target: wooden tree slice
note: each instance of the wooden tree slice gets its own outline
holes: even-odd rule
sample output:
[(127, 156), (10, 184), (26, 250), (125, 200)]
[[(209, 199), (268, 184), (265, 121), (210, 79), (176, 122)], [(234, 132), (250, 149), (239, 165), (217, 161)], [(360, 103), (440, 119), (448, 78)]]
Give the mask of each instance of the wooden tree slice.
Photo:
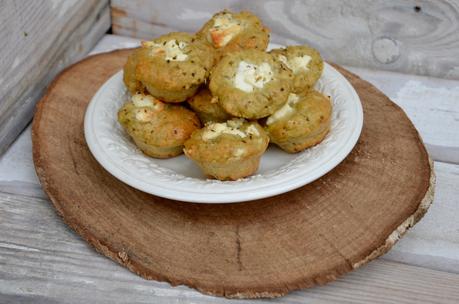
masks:
[(429, 158), (417, 132), (403, 111), (373, 86), (342, 68), (337, 67), (355, 87), (362, 101), (364, 110), (364, 124), (361, 138), (351, 154), (334, 170), (316, 182), (285, 194), (257, 201), (235, 204), (194, 204), (168, 200), (143, 193), (123, 184), (104, 170), (91, 155), (85, 142), (83, 132), (83, 119), (86, 106), (99, 87), (124, 64), (130, 50), (122, 50), (90, 57), (65, 70), (54, 82), (38, 106), (33, 125), (33, 153), (37, 173), (45, 190), (64, 221), (100, 252), (145, 278), (168, 282), (173, 285), (184, 284), (208, 294), (238, 298), (273, 297), (284, 295), (290, 291), (332, 281), (338, 276), (350, 271), (386, 252), (408, 228), (414, 225), (428, 209), (433, 197), (434, 177)]

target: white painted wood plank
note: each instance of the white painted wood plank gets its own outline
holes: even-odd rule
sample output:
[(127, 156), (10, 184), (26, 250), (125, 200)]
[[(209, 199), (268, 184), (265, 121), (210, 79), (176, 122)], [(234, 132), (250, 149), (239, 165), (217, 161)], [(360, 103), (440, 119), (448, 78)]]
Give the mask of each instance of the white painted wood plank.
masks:
[(0, 156), (29, 122), (32, 117), (35, 104), (42, 94), (45, 88), (58, 72), (68, 65), (84, 57), (93, 47), (110, 26), (110, 14), (107, 0), (100, 1), (90, 0), (46, 1), (5, 0), (0, 2), (0, 69), (2, 73), (0, 77)]
[(0, 192), (8, 193), (12, 193), (44, 198), (46, 198), (46, 194), (43, 191), (35, 172), (32, 156), (31, 126), (29, 125), (4, 154), (0, 156)]
[(268, 1), (258, 0), (247, 1), (237, 0), (211, 1), (193, 0), (184, 2), (180, 0), (157, 1), (153, 0), (111, 0), (113, 33), (140, 38), (149, 38), (175, 29), (192, 32), (197, 30), (212, 14), (225, 8), (237, 11), (245, 9), (256, 13), (272, 31), (274, 41), (283, 44), (298, 42), (307, 42), (318, 48), (328, 60), (341, 64), (453, 79), (459, 79), (459, 37), (458, 33), (459, 19), (459, 2), (454, 0), (437, 1), (425, 0), (408, 1), (328, 0), (323, 1), (311, 0), (299, 1), (277, 0)]
[(459, 164), (459, 81), (397, 73), (351, 67), (346, 67), (351, 71), (373, 84), (377, 87), (396, 103), (403, 108), (418, 130), (426, 145), (433, 159), (439, 161), (455, 163)]
[[(46, 196), (41, 187), (35, 172), (32, 156), (31, 125), (29, 125), (11, 145), (7, 151), (2, 155), (0, 155), (0, 192), (8, 193), (12, 193), (45, 198)], [(113, 35), (104, 35), (97, 43), (95, 47), (90, 51), (89, 55), (100, 53), (123, 48), (131, 48), (136, 47), (140, 44), (140, 40), (132, 38)]]
[[(0, 287), (0, 303), (5, 301), (37, 303), (203, 303), (229, 303), (229, 300), (206, 296), (184, 286), (172, 288), (168, 284), (144, 280), (93, 251), (61, 221), (46, 200), (0, 193)], [(285, 297), (275, 300), (249, 301), (238, 301), (238, 303), (318, 303), (333, 303), (339, 301), (345, 303), (457, 303), (459, 299), (459, 275), (391, 262), (381, 260), (377, 260), (362, 268), (345, 276), (326, 286), (295, 292)]]
[(400, 242), (395, 245), (389, 253), (384, 256), (384, 259), (416, 265), (444, 271), (459, 273), (459, 165), (453, 165), (439, 162), (435, 162), (435, 168), (437, 180), (435, 198), (433, 203), (422, 220), (411, 229)]

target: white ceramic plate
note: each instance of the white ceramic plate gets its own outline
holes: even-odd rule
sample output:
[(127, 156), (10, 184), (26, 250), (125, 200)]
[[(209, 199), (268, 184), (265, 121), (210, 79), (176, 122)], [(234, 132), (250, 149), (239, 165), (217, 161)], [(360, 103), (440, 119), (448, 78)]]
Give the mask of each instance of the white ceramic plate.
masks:
[(197, 166), (183, 155), (173, 158), (164, 160), (147, 157), (137, 148), (117, 122), (117, 111), (128, 98), (128, 94), (122, 80), (123, 71), (115, 74), (100, 88), (91, 101), (86, 111), (84, 124), (86, 141), (93, 155), (104, 168), (118, 179), (135, 188), (154, 195), (181, 201), (204, 203), (224, 203), (248, 201), (268, 197), (289, 191), (309, 183), (321, 177), (338, 165), (350, 152), (357, 142), (362, 128), (363, 120), (362, 108), (358, 95), (348, 81), (332, 66), (325, 64), (323, 75), (316, 85), (316, 89), (325, 94), (331, 96), (333, 106), (331, 130), (323, 142), (316, 146), (297, 154), (288, 154), (271, 145), (262, 157), (260, 167), (255, 175), (236, 181), (222, 181), (206, 179)]

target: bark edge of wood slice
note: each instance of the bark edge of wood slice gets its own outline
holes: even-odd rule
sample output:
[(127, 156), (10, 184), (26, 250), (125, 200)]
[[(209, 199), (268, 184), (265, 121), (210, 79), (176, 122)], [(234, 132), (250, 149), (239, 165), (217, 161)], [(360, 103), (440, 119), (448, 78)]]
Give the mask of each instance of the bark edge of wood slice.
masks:
[(364, 110), (364, 125), (360, 139), (350, 155), (335, 169), (317, 181), (285, 194), (247, 203), (214, 205), (185, 203), (152, 196), (134, 189), (117, 180), (103, 169), (90, 154), (83, 136), (83, 119), (86, 106), (99, 87), (112, 75), (122, 68), (130, 50), (118, 50), (88, 57), (63, 71), (54, 81), (37, 106), (32, 133), (34, 162), (37, 174), (45, 191), (59, 214), (67, 224), (98, 251), (144, 278), (168, 282), (172, 285), (186, 285), (207, 294), (232, 298), (279, 297), (291, 291), (329, 282), (387, 252), (409, 228), (422, 218), (433, 200), (435, 180), (433, 165), (416, 130), (403, 111), (372, 85), (340, 67), (335, 66), (353, 85), (360, 97)]

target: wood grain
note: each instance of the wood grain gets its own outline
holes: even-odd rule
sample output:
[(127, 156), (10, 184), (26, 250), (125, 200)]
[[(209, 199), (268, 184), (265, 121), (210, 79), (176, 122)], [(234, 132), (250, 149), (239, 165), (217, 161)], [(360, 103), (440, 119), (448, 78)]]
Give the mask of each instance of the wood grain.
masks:
[[(166, 283), (145, 280), (98, 254), (61, 221), (45, 199), (36, 199), (19, 195), (8, 195), (0, 193), (0, 282), (0, 303), (59, 303), (63, 304), (74, 303), (156, 303), (160, 304), (179, 303), (233, 303), (234, 301), (206, 296), (184, 286), (172, 288)], [(327, 285), (293, 293), (275, 300), (241, 300), (236, 303), (338, 303), (457, 303), (459, 299), (459, 275), (431, 270), (379, 259)]]
[[(144, 280), (98, 254), (62, 222), (41, 190), (33, 168), (30, 128), (28, 127), (0, 159), (0, 191), (9, 192), (0, 196), (0, 231), (8, 233), (0, 233), (0, 303), (161, 303), (229, 303), (230, 300), (205, 296), (184, 286), (171, 287), (167, 284)], [(435, 200), (422, 221), (417, 224), (383, 257), (325, 286), (292, 293), (282, 298), (268, 301), (253, 300), (237, 301), (243, 303), (337, 303), (449, 303), (457, 303), (457, 282), (450, 274), (384, 261), (390, 260), (459, 274), (459, 243), (458, 237), (459, 221), (453, 220), (459, 216), (459, 166), (451, 164), (435, 162), (437, 181)], [(444, 88), (433, 100), (428, 110), (408, 112), (408, 116), (434, 115), (445, 108), (437, 106), (437, 100), (448, 100), (448, 93), (454, 86), (453, 80), (450, 85), (446, 80), (372, 70), (352, 68), (352, 72), (371, 82), (392, 99), (397, 97), (397, 92), (410, 80), (420, 81), (424, 87)], [(97, 52), (136, 46), (138, 40), (114, 35), (105, 35), (93, 51)], [(433, 127), (437, 128), (438, 137), (446, 139), (441, 131), (447, 128), (443, 119), (435, 121)], [(424, 138), (423, 131), (429, 127), (422, 124), (429, 119), (412, 120)], [(48, 261), (44, 272), (40, 261)], [(26, 254), (30, 247), (40, 250)], [(417, 105), (413, 99), (410, 105)], [(89, 259), (91, 267), (86, 267)], [(404, 109), (404, 103), (398, 103)], [(449, 106), (454, 110), (455, 104)]]
[[(423, 220), (410, 230), (383, 258), (392, 261), (444, 271), (459, 273), (459, 241), (458, 236), (459, 222), (454, 219), (459, 217), (459, 166), (435, 161), (436, 183), (436, 192), (434, 202)], [(0, 192), (8, 193), (13, 196), (18, 194), (28, 196), (30, 201), (34, 202), (35, 198), (46, 198), (33, 168), (32, 151), (30, 128), (28, 128), (11, 147), (0, 160)], [(18, 241), (22, 233), (29, 236), (29, 231), (35, 231), (34, 220), (27, 216), (21, 221), (14, 220), (17, 226), (13, 227), (4, 227), (0, 225), (0, 231), (9, 231)], [(59, 233), (56, 240), (47, 235), (41, 234), (37, 236), (50, 241), (50, 251), (53, 247), (57, 248), (55, 254), (59, 255)], [(41, 212), (38, 208), (40, 203), (31, 203), (23, 208), (30, 208), (27, 212), (22, 210), (21, 214), (35, 214), (40, 217)], [(17, 212), (9, 209), (9, 204), (4, 204), (6, 217), (9, 218), (9, 212), (15, 213)], [(50, 222), (61, 222), (56, 216), (48, 218)], [(19, 243), (27, 246), (31, 240), (27, 238)], [(68, 242), (81, 242), (75, 237)], [(45, 205), (48, 209), (53, 207)], [(4, 203), (0, 201), (0, 205)]]
[(417, 132), (402, 111), (374, 87), (347, 71), (340, 69), (358, 91), (364, 107), (365, 119), (364, 128), (359, 143), (347, 159), (331, 173), (316, 182), (284, 195), (248, 203), (224, 205), (211, 205), (182, 203), (147, 195), (122, 184), (104, 171), (92, 157), (85, 144), (82, 129), (84, 110), (90, 98), (104, 81), (121, 67), (129, 51), (119, 51), (90, 57), (62, 73), (39, 104), (33, 126), (34, 160), (38, 175), (45, 190), (64, 221), (99, 251), (145, 278), (169, 282), (173, 285), (184, 284), (210, 294), (231, 297), (271, 297), (283, 295), (292, 290), (328, 282), (387, 251), (405, 231), (421, 218), (432, 200), (432, 180), (428, 157)]
[(418, 130), (422, 138), (431, 157), (435, 160), (439, 161), (459, 164), (459, 121), (459, 108), (456, 103), (459, 99), (459, 81), (413, 75), (395, 73), (384, 71), (374, 71), (352, 67), (350, 70), (376, 86), (403, 109), (411, 120)]
[(272, 41), (281, 44), (308, 43), (318, 48), (327, 60), (340, 64), (454, 79), (459, 79), (459, 55), (459, 4), (456, 0), (434, 1), (426, 0), (390, 1), (346, 0), (342, 1), (328, 0), (315, 0), (299, 1), (275, 0), (266, 2), (262, 0), (245, 1), (239, 0), (213, 1), (191, 0), (184, 5), (181, 0), (172, 0), (164, 2), (152, 0), (129, 1), (125, 0), (111, 0), (113, 33), (146, 39), (166, 33), (172, 29), (184, 31), (195, 31), (214, 13), (225, 8), (233, 10), (249, 10), (260, 16), (272, 31)]
[(0, 2), (0, 69), (3, 73), (0, 77), (0, 155), (4, 152), (17, 136), (31, 120), (36, 102), (42, 95), (45, 88), (58, 72), (68, 65), (84, 57), (110, 27), (110, 16), (108, 4), (108, 0), (101, 1), (91, 0), (45, 1), (5, 0)]
[(435, 163), (436, 179), (435, 199), (434, 202), (422, 221), (410, 230), (409, 234), (390, 251), (384, 258), (388, 260), (407, 263), (444, 271), (459, 273), (459, 221), (456, 221), (459, 217), (459, 166), (438, 162)]

